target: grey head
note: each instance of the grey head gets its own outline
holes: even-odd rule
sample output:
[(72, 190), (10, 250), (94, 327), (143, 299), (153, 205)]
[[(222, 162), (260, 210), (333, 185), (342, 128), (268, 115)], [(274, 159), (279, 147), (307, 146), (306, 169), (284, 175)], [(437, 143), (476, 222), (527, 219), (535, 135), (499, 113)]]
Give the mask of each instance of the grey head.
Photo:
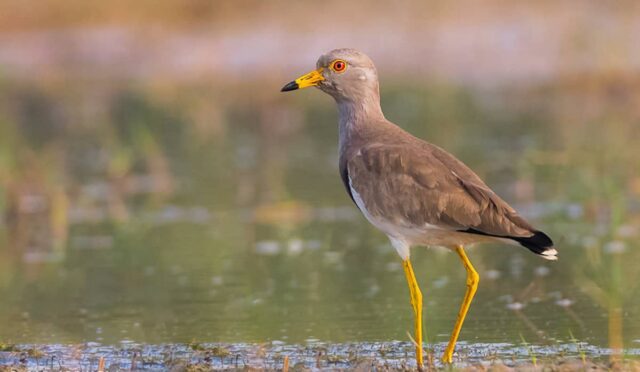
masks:
[(321, 56), (318, 60), (316, 65), (317, 69), (291, 82), (283, 87), (281, 91), (289, 91), (314, 86), (333, 97), (338, 103), (379, 104), (379, 88), (377, 71), (371, 59), (363, 53), (354, 49), (344, 48), (342, 49), (335, 49)]

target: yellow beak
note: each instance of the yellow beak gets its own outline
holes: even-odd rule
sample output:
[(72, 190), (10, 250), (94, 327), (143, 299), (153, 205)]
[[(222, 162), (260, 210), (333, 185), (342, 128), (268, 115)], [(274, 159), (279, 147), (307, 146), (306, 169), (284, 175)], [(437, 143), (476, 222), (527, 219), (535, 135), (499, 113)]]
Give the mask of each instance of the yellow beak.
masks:
[(319, 69), (310, 72), (285, 85), (281, 90), (283, 92), (295, 90), (318, 85), (321, 81), (325, 80), (322, 74), (323, 68), (317, 68)]

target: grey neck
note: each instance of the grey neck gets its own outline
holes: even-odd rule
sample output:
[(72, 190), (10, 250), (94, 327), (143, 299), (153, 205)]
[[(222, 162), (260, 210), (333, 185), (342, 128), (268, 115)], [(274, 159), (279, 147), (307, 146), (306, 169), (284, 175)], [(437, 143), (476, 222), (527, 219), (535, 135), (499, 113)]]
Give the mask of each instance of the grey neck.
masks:
[(356, 101), (348, 100), (344, 99), (336, 100), (338, 106), (339, 118), (339, 145), (342, 152), (343, 146), (355, 137), (361, 136), (362, 132), (372, 125), (374, 125), (386, 120), (380, 106), (380, 100), (378, 95), (371, 95), (366, 97), (362, 97)]

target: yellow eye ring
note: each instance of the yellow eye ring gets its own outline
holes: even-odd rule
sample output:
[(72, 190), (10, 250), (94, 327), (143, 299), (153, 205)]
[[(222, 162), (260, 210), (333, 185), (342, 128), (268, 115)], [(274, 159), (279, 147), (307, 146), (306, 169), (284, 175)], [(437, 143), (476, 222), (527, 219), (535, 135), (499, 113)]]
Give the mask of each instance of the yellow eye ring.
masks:
[(347, 64), (344, 60), (336, 59), (338, 60), (334, 60), (330, 65), (331, 70), (338, 73), (344, 72), (347, 66)]

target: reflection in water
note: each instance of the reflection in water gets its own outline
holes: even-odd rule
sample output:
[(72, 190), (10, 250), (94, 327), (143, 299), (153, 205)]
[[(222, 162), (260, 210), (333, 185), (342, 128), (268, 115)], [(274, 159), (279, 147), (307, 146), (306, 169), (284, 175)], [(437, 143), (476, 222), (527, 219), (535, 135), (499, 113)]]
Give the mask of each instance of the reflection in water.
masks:
[[(150, 88), (91, 87), (102, 94), (84, 97), (87, 86), (68, 84), (77, 95), (61, 97), (62, 93), (21, 86), (0, 88), (1, 99), (27, 107), (2, 106), (0, 113), (0, 206), (5, 214), (0, 252), (0, 285), (4, 306), (0, 307), (0, 341), (20, 343), (115, 342), (126, 339), (141, 342), (279, 342), (287, 344), (316, 340), (335, 342), (404, 340), (411, 323), (399, 261), (383, 236), (369, 227), (350, 203), (337, 176), (335, 112), (322, 98), (298, 97), (295, 103), (283, 103), (270, 95), (205, 86), (183, 86), (159, 93)], [(551, 265), (513, 247), (492, 245), (471, 249), (470, 255), (485, 277), (460, 339), (471, 344), (502, 342), (520, 346), (523, 339), (537, 347), (579, 342), (615, 350), (614, 357), (636, 346), (640, 335), (638, 283), (639, 189), (636, 171), (639, 165), (637, 113), (615, 104), (585, 112), (579, 108), (607, 92), (606, 84), (585, 96), (580, 87), (562, 85), (524, 90), (476, 94), (451, 87), (412, 86), (403, 82), (383, 93), (389, 118), (460, 156), (530, 218), (557, 237), (561, 260)], [(425, 291), (428, 341), (437, 344), (446, 341), (465, 276), (453, 256), (440, 249), (419, 249), (414, 252), (416, 269)], [(197, 99), (202, 96), (216, 97), (214, 107)]]

